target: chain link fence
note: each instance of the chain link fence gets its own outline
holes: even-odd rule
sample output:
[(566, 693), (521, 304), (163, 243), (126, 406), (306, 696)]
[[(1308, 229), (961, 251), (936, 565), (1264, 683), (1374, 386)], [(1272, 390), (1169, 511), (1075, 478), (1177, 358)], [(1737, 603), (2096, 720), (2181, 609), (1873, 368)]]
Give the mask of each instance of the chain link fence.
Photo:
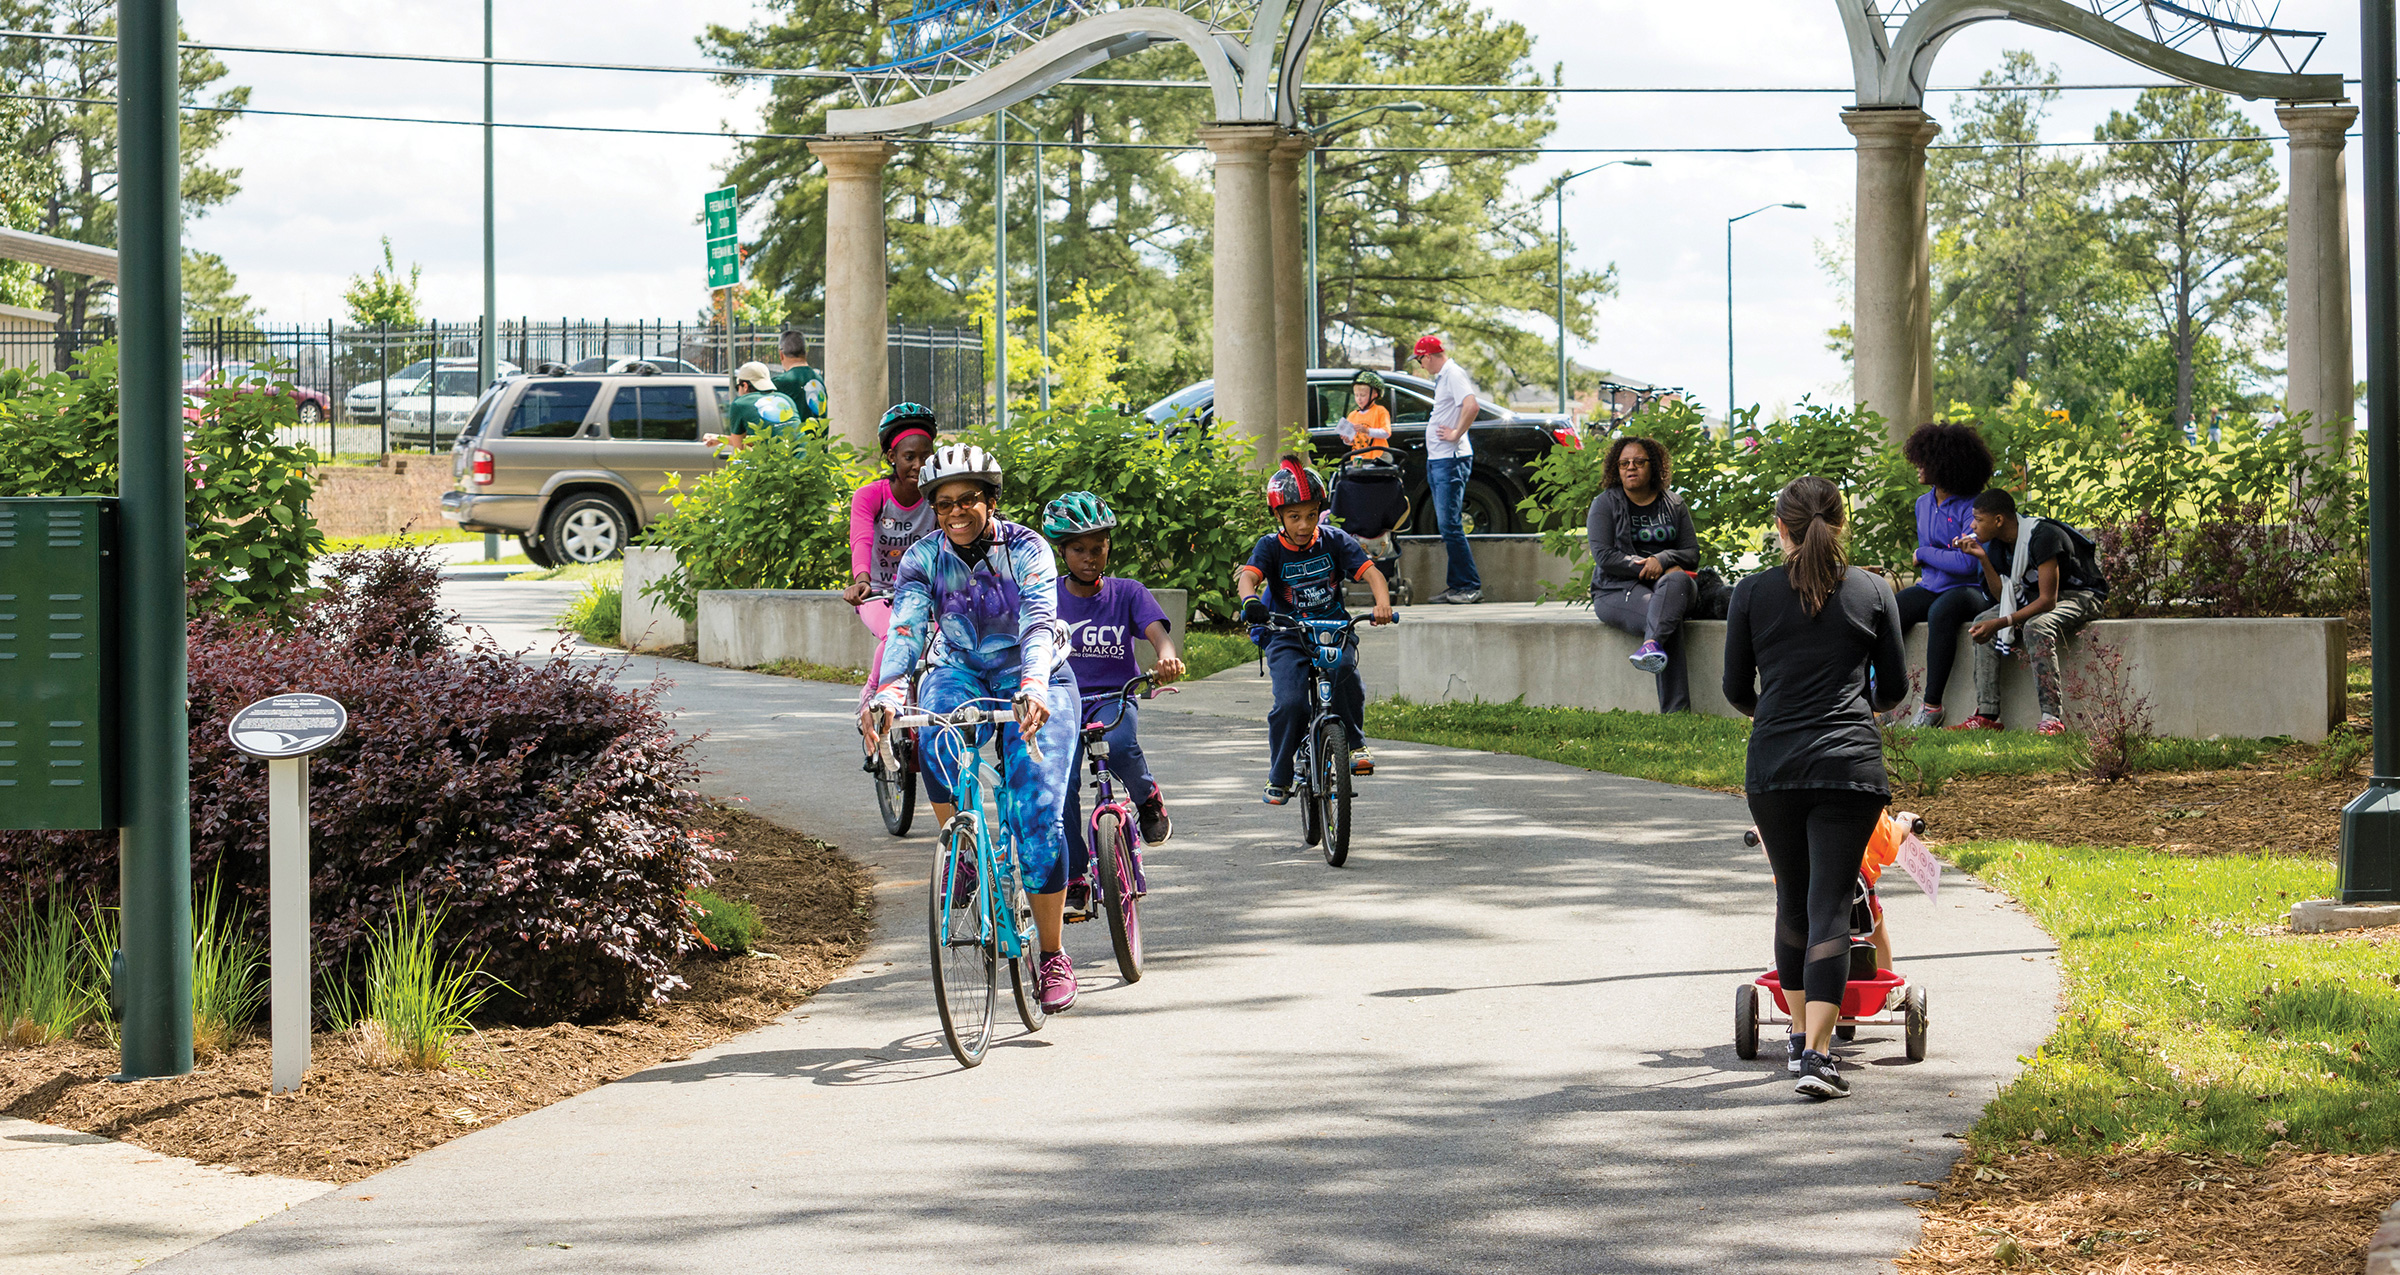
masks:
[[(429, 376), (432, 370), (473, 370), (477, 364), (480, 322), (429, 322), (407, 328), (318, 325), (258, 325), (212, 321), (184, 331), (182, 373), (194, 391), (214, 379), (238, 379), (255, 367), (277, 363), (300, 399), (297, 423), (283, 441), (315, 447), (332, 455), (373, 455), (392, 450), (387, 425), (396, 404), (432, 413), (443, 397), (474, 392), (455, 375)], [(494, 346), (502, 374), (558, 364), (579, 372), (606, 371), (621, 361), (648, 360), (667, 372), (725, 375), (752, 359), (778, 368), (782, 328), (738, 327), (731, 332), (695, 323), (503, 319)], [(985, 423), (989, 415), (982, 335), (976, 328), (894, 323), (888, 333), (889, 385), (893, 400), (925, 403), (954, 428)], [(104, 315), (82, 329), (0, 325), (0, 364), (47, 371), (68, 368), (81, 350), (116, 338), (114, 320)], [(822, 325), (800, 324), (813, 362), (821, 355)]]

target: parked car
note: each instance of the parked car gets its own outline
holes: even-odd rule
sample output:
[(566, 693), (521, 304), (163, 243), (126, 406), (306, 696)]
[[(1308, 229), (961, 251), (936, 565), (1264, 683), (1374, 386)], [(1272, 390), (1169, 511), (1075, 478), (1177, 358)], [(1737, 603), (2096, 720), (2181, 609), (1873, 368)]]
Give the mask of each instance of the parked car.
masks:
[(640, 530), (668, 513), (665, 482), (671, 472), (689, 479), (716, 470), (725, 459), (701, 438), (723, 432), (729, 389), (722, 377), (705, 374), (578, 374), (562, 370), (504, 379), (468, 408), (454, 448), (454, 490), (443, 495), (443, 513), (464, 531), (515, 534), (531, 561), (546, 566), (617, 558)]
[[(1464, 520), (1469, 533), (1512, 533), (1535, 529), (1516, 506), (1531, 492), (1530, 466), (1557, 446), (1581, 447), (1584, 443), (1571, 418), (1553, 414), (1521, 414), (1495, 402), (1482, 401), (1470, 433), (1476, 460), (1464, 499)], [(1438, 530), (1430, 505), (1425, 469), (1425, 434), (1434, 392), (1430, 380), (1405, 373), (1383, 372), (1393, 424), (1392, 452), (1400, 461), (1414, 514), (1402, 534), (1435, 534)], [(1309, 370), (1309, 430), (1316, 463), (1327, 469), (1349, 451), (1335, 426), (1352, 408), (1353, 369), (1320, 368)], [(1164, 398), (1142, 411), (1150, 421), (1164, 426), (1179, 416), (1213, 419), (1213, 381), (1204, 381)]]
[[(446, 359), (435, 374), (420, 378), (405, 395), (390, 400), (385, 436), (391, 446), (403, 448), (428, 448), (452, 443), (487, 387), (481, 384), (479, 370), (470, 361), (465, 367), (452, 367)], [(505, 370), (493, 385), (505, 384), (515, 373)], [(439, 417), (429, 423), (429, 413)]]
[(581, 360), (571, 366), (570, 371), (583, 374), (622, 374), (634, 372), (637, 364), (647, 363), (655, 367), (663, 374), (706, 375), (705, 370), (683, 359), (664, 355), (644, 356), (595, 356)]
[(233, 385), (240, 394), (260, 392), (252, 378), (267, 378), (271, 384), (265, 392), (280, 395), (288, 393), (295, 399), (298, 422), (303, 425), (316, 425), (330, 418), (332, 405), (328, 395), (315, 389), (291, 383), (280, 373), (250, 363), (228, 363), (214, 365), (185, 363), (183, 391), (187, 399), (205, 397), (211, 390)]
[[(434, 365), (434, 360), (420, 358), (400, 368), (385, 379), (369, 381), (353, 387), (344, 397), (343, 410), (347, 421), (363, 424), (377, 424), (383, 420), (388, 404), (410, 395)], [(477, 359), (452, 357), (439, 360), (444, 369), (464, 368), (472, 370), (478, 367)], [(514, 375), (520, 371), (517, 365), (501, 359), (495, 365), (495, 376)]]

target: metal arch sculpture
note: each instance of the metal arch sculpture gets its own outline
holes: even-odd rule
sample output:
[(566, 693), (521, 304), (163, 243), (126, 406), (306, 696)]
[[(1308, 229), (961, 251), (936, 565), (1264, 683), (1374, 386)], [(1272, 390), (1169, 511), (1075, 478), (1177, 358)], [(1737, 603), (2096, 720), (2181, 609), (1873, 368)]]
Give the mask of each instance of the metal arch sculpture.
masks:
[(2251, 99), (2330, 102), (2344, 97), (2341, 76), (2303, 73), (2324, 35), (2275, 27), (2276, 4), (2254, 0), (2188, 0), (2184, 5), (2158, 0), (1838, 0), (1851, 52), (1860, 108), (1921, 108), (1931, 64), (1950, 35), (1975, 22), (2005, 19), (2072, 35), (2178, 81)]
[(852, 85), (865, 107), (828, 112), (827, 129), (837, 135), (910, 133), (964, 121), (1016, 104), (1110, 59), (1173, 41), (1188, 47), (1202, 66), (1219, 122), (1293, 123), (1302, 65), (1328, 0), (1183, 0), (1176, 8), (1154, 5), (1112, 8), (1090, 0), (917, 0), (910, 14), (894, 22), (894, 58), (850, 72)]

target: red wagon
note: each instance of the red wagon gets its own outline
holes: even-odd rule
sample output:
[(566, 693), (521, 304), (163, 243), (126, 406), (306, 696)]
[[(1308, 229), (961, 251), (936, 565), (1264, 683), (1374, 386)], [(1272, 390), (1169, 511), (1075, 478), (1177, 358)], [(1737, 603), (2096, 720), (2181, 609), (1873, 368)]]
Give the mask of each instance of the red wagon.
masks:
[[(1871, 936), (1878, 914), (1872, 901), (1873, 875), (1892, 862), (1903, 845), (1924, 830), (1924, 821), (1911, 813), (1889, 813), (1868, 852), (1868, 869), (1862, 871), (1853, 905), (1848, 975), (1835, 1037), (1846, 1042), (1854, 1038), (1857, 1025), (1902, 1026), (1907, 1057), (1913, 1062), (1925, 1059), (1928, 1018), (1928, 993), (1893, 969), (1880, 968)], [(1778, 971), (1770, 969), (1736, 989), (1734, 1035), (1737, 1056), (1747, 1061), (1757, 1056), (1762, 1024), (1793, 1022)], [(1761, 843), (1754, 828), (1745, 834), (1745, 843), (1755, 848)]]

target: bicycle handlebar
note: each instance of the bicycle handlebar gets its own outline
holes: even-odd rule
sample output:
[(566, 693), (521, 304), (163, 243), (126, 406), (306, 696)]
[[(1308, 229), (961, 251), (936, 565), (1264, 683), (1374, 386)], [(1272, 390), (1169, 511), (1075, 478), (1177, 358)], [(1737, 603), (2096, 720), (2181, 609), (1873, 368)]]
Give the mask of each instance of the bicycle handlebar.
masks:
[[(946, 714), (919, 712), (896, 715), (886, 723), (880, 749), (889, 764), (896, 764), (889, 754), (889, 739), (898, 730), (932, 727), (953, 729), (972, 726), (1014, 724), (1017, 716), (1013, 708), (993, 709), (969, 704)], [(1035, 733), (1019, 731), (1030, 759), (1038, 766), (1045, 762)]]
[(1135, 688), (1145, 683), (1153, 685), (1138, 698), (1153, 699), (1158, 695), (1175, 693), (1175, 688), (1155, 685), (1155, 669), (1145, 671), (1126, 681), (1119, 690), (1080, 697), (1080, 705), (1087, 708), (1099, 702), (1113, 700), (1117, 703), (1117, 715), (1105, 724), (1089, 721), (1080, 722), (1080, 729), (1087, 734), (1109, 730), (1122, 720), (1124, 705), (1133, 698)]
[[(1266, 627), (1283, 631), (1306, 632), (1314, 628), (1299, 619), (1279, 612), (1270, 612)], [(1372, 622), (1372, 613), (1346, 613), (1346, 624), (1342, 626), (1345, 631), (1354, 630), (1361, 622)], [(1398, 624), (1402, 618), (1396, 611), (1388, 623)]]

